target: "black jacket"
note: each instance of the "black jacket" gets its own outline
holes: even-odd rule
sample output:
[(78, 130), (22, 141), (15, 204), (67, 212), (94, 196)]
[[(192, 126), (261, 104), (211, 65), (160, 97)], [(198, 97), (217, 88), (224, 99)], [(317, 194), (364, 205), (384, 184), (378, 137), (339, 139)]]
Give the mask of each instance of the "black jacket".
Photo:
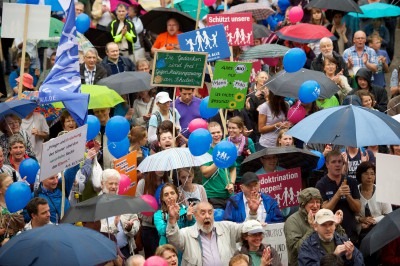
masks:
[[(351, 84), (351, 79), (349, 74), (347, 65), (341, 55), (334, 51), (332, 51), (332, 55), (334, 59), (338, 62), (338, 66), (335, 73), (335, 74), (339, 73), (343, 68), (343, 75), (348, 79), (348, 83)], [(314, 70), (323, 72), (323, 64), (322, 53), (321, 53), (312, 61), (311, 66), (311, 70)]]
[(106, 71), (108, 76), (122, 72), (129, 71), (135, 71), (135, 66), (133, 62), (128, 58), (123, 56), (119, 56), (118, 63), (116, 64), (108, 60), (108, 56), (105, 56), (102, 61), (101, 63), (103, 67), (104, 67)]
[[(96, 65), (96, 70), (93, 84), (97, 84), (97, 82), (103, 78), (108, 77), (106, 69), (102, 66), (103, 65), (99, 63), (97, 64)], [(85, 68), (85, 64), (84, 63), (80, 65), (80, 72), (81, 80), (81, 84), (86, 84), (85, 80), (85, 76), (84, 72)]]

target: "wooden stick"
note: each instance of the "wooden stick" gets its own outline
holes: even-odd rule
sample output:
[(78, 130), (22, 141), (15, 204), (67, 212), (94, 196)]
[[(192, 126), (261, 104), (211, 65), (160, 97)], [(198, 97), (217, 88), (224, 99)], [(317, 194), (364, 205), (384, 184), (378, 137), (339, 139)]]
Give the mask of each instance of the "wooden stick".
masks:
[(198, 26), (200, 19), (201, 3), (203, 0), (198, 0), (197, 14), (196, 17), (196, 24), (195, 29), (198, 29)]
[(61, 209), (60, 220), (62, 219), (64, 215), (65, 199), (66, 198), (65, 191), (66, 191), (65, 188), (66, 184), (65, 183), (64, 171), (61, 172), (62, 182), (62, 192)]
[(21, 60), (20, 73), (19, 78), (20, 76), (20, 81), (18, 85), (18, 98), (21, 99), (22, 97), (23, 76), (24, 72), (25, 62), (26, 44), (27, 40), (28, 27), (29, 13), (29, 9), (30, 11), (29, 5), (26, 4), (25, 7), (24, 27), (23, 35), (22, 54)]

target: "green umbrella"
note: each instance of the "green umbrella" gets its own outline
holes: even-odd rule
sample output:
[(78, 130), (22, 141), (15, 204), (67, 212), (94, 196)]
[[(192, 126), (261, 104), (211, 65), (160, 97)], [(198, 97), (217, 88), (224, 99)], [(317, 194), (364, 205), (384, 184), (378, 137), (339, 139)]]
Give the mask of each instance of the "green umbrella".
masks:
[[(197, 18), (197, 14), (198, 2), (194, 0), (174, 0), (174, 8), (178, 10), (186, 13), (196, 20)], [(203, 1), (202, 0), (200, 11), (200, 20), (209, 13), (209, 10), (207, 6), (205, 6)], [(170, 7), (171, 5), (167, 6)]]
[(285, 54), (289, 49), (290, 48), (281, 45), (275, 44), (263, 44), (261, 45), (255, 46), (251, 48), (246, 51), (241, 55), (240, 59), (245, 60), (263, 58), (274, 58), (284, 56)]
[[(111, 108), (115, 106), (120, 103), (124, 102), (124, 100), (118, 93), (111, 89), (105, 86), (93, 85), (87, 85), (81, 84), (81, 93), (85, 93), (90, 95), (88, 109)], [(63, 104), (59, 102), (53, 104), (54, 107), (59, 108), (63, 108)]]

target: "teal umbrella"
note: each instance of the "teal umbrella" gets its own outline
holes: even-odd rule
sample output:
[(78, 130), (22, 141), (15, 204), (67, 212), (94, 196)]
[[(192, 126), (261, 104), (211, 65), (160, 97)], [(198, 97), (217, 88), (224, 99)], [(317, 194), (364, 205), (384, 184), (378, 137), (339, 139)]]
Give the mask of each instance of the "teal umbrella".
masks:
[[(178, 10), (186, 13), (196, 20), (197, 18), (197, 12), (198, 2), (194, 0), (174, 0), (174, 8)], [(201, 1), (200, 18), (199, 16), (200, 19), (207, 15), (209, 12), (209, 10), (207, 6), (205, 6), (203, 1)], [(171, 5), (167, 6), (171, 8)]]
[(361, 14), (353, 12), (347, 13), (351, 16), (361, 18), (376, 18), (391, 17), (395, 17), (400, 16), (400, 7), (394, 5), (377, 2), (378, 3), (373, 3), (364, 5), (360, 7), (363, 12), (363, 14)]
[(245, 60), (255, 59), (262, 58), (272, 58), (281, 57), (285, 55), (285, 54), (289, 49), (288, 47), (276, 44), (261, 44), (263, 45), (258, 45), (251, 48), (246, 51), (241, 55), (240, 59)]

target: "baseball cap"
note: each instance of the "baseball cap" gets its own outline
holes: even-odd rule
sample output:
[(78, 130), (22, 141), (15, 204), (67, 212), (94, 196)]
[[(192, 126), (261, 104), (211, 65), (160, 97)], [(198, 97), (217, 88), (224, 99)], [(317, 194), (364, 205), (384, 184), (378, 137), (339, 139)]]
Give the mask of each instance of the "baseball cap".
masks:
[(331, 210), (327, 209), (321, 209), (316, 213), (315, 218), (315, 222), (321, 225), (322, 224), (329, 221), (335, 222), (336, 221), (335, 216)]
[(242, 180), (241, 181), (243, 185), (247, 185), (253, 182), (259, 182), (259, 179), (257, 175), (253, 172), (247, 172), (242, 176)]
[(264, 233), (264, 230), (261, 224), (261, 223), (256, 220), (248, 220), (243, 223), (242, 232), (243, 233), (253, 234), (260, 233)]
[(159, 103), (163, 104), (167, 102), (171, 102), (172, 100), (170, 98), (168, 93), (166, 92), (159, 92), (156, 96), (155, 100), (157, 104), (158, 103)]

